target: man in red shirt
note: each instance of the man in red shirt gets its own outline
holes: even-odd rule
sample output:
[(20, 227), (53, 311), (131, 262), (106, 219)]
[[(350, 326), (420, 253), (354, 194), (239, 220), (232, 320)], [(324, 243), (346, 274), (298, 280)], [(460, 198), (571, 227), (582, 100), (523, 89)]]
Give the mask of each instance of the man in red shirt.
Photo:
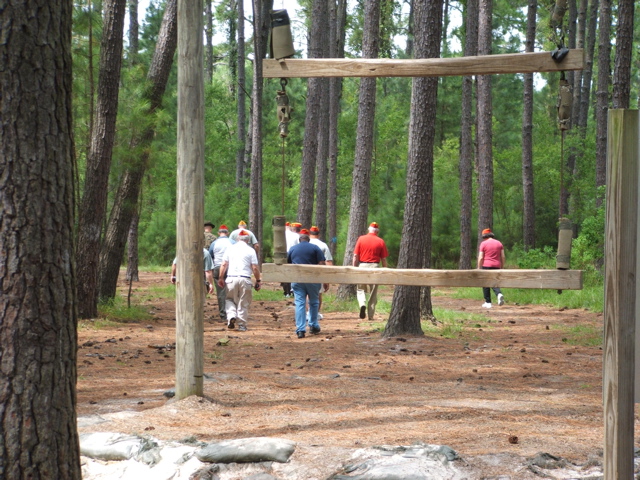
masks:
[[(388, 253), (386, 245), (383, 239), (378, 236), (379, 226), (376, 222), (372, 222), (369, 227), (369, 233), (358, 238), (354, 251), (353, 266), (364, 268), (377, 268), (381, 262), (382, 267), (387, 267), (387, 261)], [(360, 307), (359, 318), (364, 319), (368, 314), (368, 319), (373, 320), (374, 315), (377, 302), (377, 285), (357, 285), (357, 297)], [(370, 293), (368, 303), (366, 297), (366, 293)]]
[[(505, 257), (504, 248), (501, 242), (495, 239), (491, 229), (487, 228), (482, 231), (482, 236), (483, 240), (480, 245), (477, 265), (478, 269), (500, 269), (504, 267), (505, 261)], [(482, 306), (484, 308), (492, 308), (491, 297), (491, 287), (483, 287), (483, 294), (485, 302)], [(492, 287), (500, 306), (504, 304), (504, 297), (499, 287)]]

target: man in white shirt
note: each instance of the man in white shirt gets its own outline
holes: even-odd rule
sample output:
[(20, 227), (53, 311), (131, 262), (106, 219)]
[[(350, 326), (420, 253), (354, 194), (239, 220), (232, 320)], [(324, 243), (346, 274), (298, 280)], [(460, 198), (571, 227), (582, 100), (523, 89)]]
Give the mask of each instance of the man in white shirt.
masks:
[(259, 290), (261, 282), (261, 272), (259, 271), (256, 251), (249, 246), (250, 236), (248, 231), (241, 229), (238, 234), (238, 242), (227, 247), (219, 273), (218, 286), (224, 287), (226, 283), (227, 292), (225, 305), (227, 318), (227, 325), (229, 329), (234, 329), (237, 321), (239, 331), (247, 331), (248, 312), (252, 299), (252, 288), (251, 273), (255, 274), (256, 282), (255, 289)]
[[(299, 243), (300, 231), (302, 225), (296, 222), (292, 223), (287, 222), (285, 225), (285, 235), (287, 254), (293, 246)], [(283, 293), (285, 298), (293, 297), (293, 295), (290, 282), (282, 282), (281, 285), (283, 289)]]
[(220, 269), (223, 262), (223, 257), (226, 250), (231, 244), (230, 240), (228, 236), (229, 231), (227, 225), (221, 225), (218, 231), (219, 237), (210, 245), (209, 252), (213, 261), (213, 276), (215, 285), (220, 317), (227, 324), (226, 307), (226, 295), (227, 293), (226, 284), (221, 288), (218, 283), (220, 276)]
[[(320, 248), (323, 253), (325, 257), (325, 265), (333, 265), (333, 261), (332, 256), (330, 249), (326, 243), (319, 239), (320, 233), (318, 226), (312, 226), (309, 231), (310, 235), (310, 243), (316, 245)], [(319, 295), (319, 312), (322, 307), (322, 290)], [(318, 318), (320, 321), (323, 317), (322, 313), (318, 313)], [(326, 284), (324, 291), (327, 291), (330, 285)], [(309, 315), (309, 312), (306, 313)]]
[(254, 233), (249, 230), (245, 221), (241, 220), (238, 225), (238, 228), (232, 232), (229, 236), (232, 244), (235, 244), (238, 240), (239, 231), (243, 230), (247, 232), (250, 237), (248, 244), (253, 247), (258, 255), (259, 255), (260, 246), (258, 241)]

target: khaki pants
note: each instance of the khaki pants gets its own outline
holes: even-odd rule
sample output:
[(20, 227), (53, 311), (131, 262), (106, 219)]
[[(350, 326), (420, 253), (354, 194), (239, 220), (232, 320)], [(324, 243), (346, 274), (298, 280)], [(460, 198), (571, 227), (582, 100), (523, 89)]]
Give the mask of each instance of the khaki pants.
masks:
[(250, 278), (238, 277), (233, 277), (229, 276), (226, 280), (227, 292), (225, 305), (228, 320), (235, 318), (238, 327), (242, 326), (246, 327), (248, 319), (249, 309), (252, 299), (252, 290), (253, 286)]
[[(357, 287), (357, 297), (360, 307), (366, 306), (367, 310), (367, 315), (369, 320), (372, 320), (374, 316), (377, 302), (377, 293), (378, 285), (359, 285)], [(370, 268), (368, 269), (378, 268), (379, 264), (377, 263), (360, 263), (359, 268)], [(369, 300), (366, 299), (367, 293), (369, 293)]]

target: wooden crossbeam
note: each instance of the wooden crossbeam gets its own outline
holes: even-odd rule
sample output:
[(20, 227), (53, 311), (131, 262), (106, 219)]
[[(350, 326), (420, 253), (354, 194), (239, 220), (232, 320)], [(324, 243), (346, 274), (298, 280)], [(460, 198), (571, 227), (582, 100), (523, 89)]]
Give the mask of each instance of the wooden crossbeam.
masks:
[(367, 269), (349, 266), (330, 266), (302, 265), (265, 263), (261, 266), (263, 280), (269, 282), (288, 282), (348, 284), (369, 284), (447, 287), (491, 287), (496, 286), (508, 288), (576, 290), (582, 289), (582, 270), (525, 270), (515, 269), (493, 270), (445, 270), (423, 269), (393, 269), (389, 268)]
[(263, 60), (263, 77), (269, 78), (347, 77), (415, 77), (500, 74), (513, 73), (527, 73), (580, 70), (584, 68), (583, 49), (572, 49), (561, 62), (556, 62), (551, 56), (551, 52), (538, 52), (446, 58), (406, 59), (353, 59), (331, 58), (307, 59), (286, 59), (282, 60), (268, 59)]

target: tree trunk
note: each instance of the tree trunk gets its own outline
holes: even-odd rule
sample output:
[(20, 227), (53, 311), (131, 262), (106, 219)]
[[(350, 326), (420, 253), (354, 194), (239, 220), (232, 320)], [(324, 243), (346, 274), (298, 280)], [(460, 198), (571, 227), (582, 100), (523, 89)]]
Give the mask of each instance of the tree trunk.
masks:
[(98, 285), (98, 267), (102, 227), (105, 217), (108, 183), (115, 133), (123, 43), (123, 30), (126, 6), (126, 0), (104, 0), (103, 34), (101, 45), (100, 68), (98, 87), (98, 96), (90, 153), (87, 160), (83, 198), (80, 205), (78, 227), (78, 243), (76, 257), (78, 268), (78, 311), (80, 318), (93, 318), (97, 316)]
[[(472, 247), (473, 186), (473, 177), (474, 149), (472, 132), (474, 127), (473, 108), (473, 76), (464, 76), (462, 80), (460, 157), (459, 162), (459, 184), (461, 195), (460, 218), (460, 250), (459, 269), (470, 269), (473, 258)], [(466, 5), (466, 11), (464, 17), (466, 29), (464, 52), (465, 56), (476, 56), (478, 43), (478, 0), (467, 0)]]
[[(323, 87), (325, 80), (318, 78), (308, 78), (307, 86), (306, 112), (303, 149), (297, 217), (299, 222), (306, 228), (310, 227), (313, 219), (314, 189), (316, 174), (318, 150), (318, 134), (320, 127), (320, 113), (323, 94)], [(308, 58), (323, 58), (324, 46), (328, 43), (327, 30), (328, 7), (327, 0), (314, 0), (311, 19), (311, 28), (309, 39)]]
[(613, 81), (613, 109), (629, 109), (630, 103), (631, 65), (633, 48), (634, 4), (634, 0), (619, 0), (618, 5), (618, 22), (616, 34), (616, 44), (615, 67)]
[(128, 255), (126, 277), (126, 281), (139, 281), (139, 267), (138, 244), (139, 210), (136, 210), (132, 219), (127, 239)]
[[(352, 184), (349, 225), (343, 265), (352, 265), (354, 248), (358, 237), (366, 232), (368, 213), (368, 209), (371, 169), (373, 154), (373, 141), (376, 94), (376, 77), (362, 77), (360, 81), (358, 118), (355, 156), (352, 180)], [(377, 58), (379, 51), (380, 2), (364, 2), (363, 58)], [(354, 297), (356, 292), (356, 285), (349, 285), (343, 284), (338, 289), (337, 296), (341, 299), (348, 299)]]
[[(607, 128), (607, 121), (608, 111), (610, 104), (609, 89), (611, 81), (611, 0), (601, 0), (601, 5), (599, 21), (598, 62), (597, 88), (596, 95), (596, 111), (595, 115), (596, 121), (596, 187), (600, 187), (606, 184)], [(601, 205), (603, 199), (599, 196), (597, 199), (597, 205)]]
[(130, 65), (136, 64), (139, 50), (139, 33), (138, 10), (138, 0), (129, 0), (129, 57)]
[(580, 99), (580, 110), (579, 121), (580, 133), (583, 139), (586, 137), (586, 128), (588, 124), (590, 100), (591, 96), (591, 87), (593, 72), (593, 67), (595, 47), (597, 35), (597, 29), (599, 6), (599, 0), (590, 0), (587, 18), (586, 47), (584, 56), (585, 62), (583, 73), (583, 78)]
[(73, 6), (71, 1), (33, 0), (29, 2), (14, 2), (10, 8), (0, 8), (3, 41), (0, 45), (2, 63), (0, 117), (0, 248), (2, 255), (0, 265), (1, 292), (0, 299), (0, 477), (7, 480), (30, 479), (81, 479), (80, 455), (76, 421), (76, 368), (77, 352), (75, 268), (73, 252), (74, 198), (73, 169), (74, 162), (71, 47)]
[[(149, 149), (155, 134), (155, 125), (148, 125), (140, 135), (132, 140), (130, 151), (134, 156), (125, 159), (125, 169), (115, 197), (99, 259), (99, 295), (101, 299), (109, 299), (115, 297), (120, 266), (123, 260), (125, 244), (133, 216), (137, 211), (142, 182), (149, 162)], [(154, 53), (147, 77), (149, 86), (145, 91), (144, 95), (149, 104), (148, 117), (152, 118), (157, 109), (161, 107), (163, 97), (171, 70), (177, 45), (177, 0), (167, 0), (165, 10)]]
[[(478, 245), (480, 242), (480, 233), (482, 229), (493, 227), (493, 168), (492, 145), (492, 118), (491, 75), (479, 75), (477, 79), (477, 154), (478, 176), (478, 202), (479, 206), (478, 219)], [(478, 55), (491, 55), (492, 29), (492, 0), (479, 0)]]
[(212, 0), (205, 0), (205, 20), (206, 18), (205, 35), (206, 41), (205, 66), (206, 82), (212, 82), (214, 64), (213, 49), (213, 21)]
[[(262, 61), (267, 51), (267, 41), (270, 28), (270, 13), (273, 4), (273, 0), (262, 1), (258, 0), (253, 0), (254, 26), (254, 49), (255, 53), (253, 85), (252, 137), (254, 141), (251, 159), (250, 193), (249, 216), (249, 222), (260, 243), (263, 238), (263, 213), (262, 180), (263, 163), (262, 154), (262, 108), (263, 88)], [(263, 250), (259, 254), (259, 262), (261, 262)]]
[[(406, 182), (406, 195), (402, 236), (398, 261), (398, 268), (423, 268), (425, 259), (431, 255), (430, 249), (425, 249), (426, 239), (431, 237), (431, 230), (433, 199), (433, 155), (435, 136), (438, 78), (434, 77), (413, 79), (410, 119), (409, 142)], [(415, 58), (436, 58), (440, 56), (443, 4), (442, 0), (414, 0), (415, 34)], [(402, 335), (423, 335), (420, 323), (421, 287), (400, 285), (395, 287), (390, 315), (383, 336), (388, 337)], [(430, 301), (426, 299), (426, 303), (430, 306)]]
[(230, 14), (228, 20), (228, 33), (229, 55), (229, 69), (231, 80), (229, 83), (229, 90), (232, 97), (236, 95), (237, 82), (238, 78), (238, 64), (239, 60), (238, 55), (238, 48), (237, 29), (239, 23), (244, 23), (243, 17), (240, 17), (238, 10), (243, 1), (232, 0), (230, 3)]
[[(535, 247), (535, 210), (534, 187), (533, 154), (533, 99), (534, 89), (533, 74), (524, 74), (523, 102), (522, 145), (522, 173), (523, 195), (523, 242), (525, 251)], [(534, 52), (535, 35), (536, 29), (537, 0), (529, 0), (527, 16), (526, 45), (525, 52)]]
[(244, 2), (240, 1), (237, 4), (239, 22), (238, 20), (237, 33), (238, 37), (237, 44), (237, 74), (238, 88), (236, 89), (237, 95), (237, 135), (238, 147), (236, 153), (236, 177), (235, 186), (238, 188), (242, 187), (243, 183), (245, 167), (245, 148), (247, 132), (246, 103), (246, 79), (245, 56), (245, 41), (244, 18)]
[[(338, 160), (338, 119), (340, 112), (340, 101), (342, 94), (342, 78), (336, 77), (330, 79), (329, 108), (329, 210), (328, 230), (329, 236), (327, 241), (334, 259), (336, 258), (337, 240), (337, 201), (338, 195), (337, 182)], [(344, 58), (344, 50), (346, 30), (346, 0), (330, 1), (334, 6), (330, 13), (330, 58)]]

